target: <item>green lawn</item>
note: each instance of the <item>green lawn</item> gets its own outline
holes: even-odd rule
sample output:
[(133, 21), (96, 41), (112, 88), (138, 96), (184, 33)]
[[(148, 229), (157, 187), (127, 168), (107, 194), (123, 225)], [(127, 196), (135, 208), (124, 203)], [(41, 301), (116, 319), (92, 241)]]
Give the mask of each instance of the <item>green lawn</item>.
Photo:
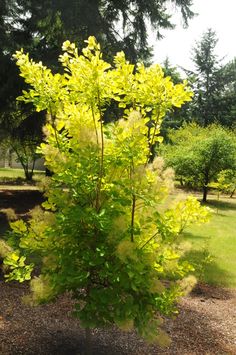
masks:
[[(1, 168), (0, 169), (0, 185), (5, 185), (3, 184), (12, 185), (21, 185), (25, 183), (25, 177), (23, 169), (22, 169)], [(40, 171), (36, 170), (34, 171), (33, 182), (35, 182), (39, 181), (41, 177), (45, 175), (45, 173), (44, 171)]]
[(211, 195), (207, 204), (213, 211), (211, 220), (206, 224), (198, 226), (193, 226), (187, 229), (184, 235), (184, 239), (191, 241), (192, 245), (192, 250), (187, 255), (187, 260), (194, 262), (200, 278), (207, 283), (212, 284), (229, 287), (236, 287), (236, 198), (230, 199), (224, 196), (219, 202), (214, 195)]

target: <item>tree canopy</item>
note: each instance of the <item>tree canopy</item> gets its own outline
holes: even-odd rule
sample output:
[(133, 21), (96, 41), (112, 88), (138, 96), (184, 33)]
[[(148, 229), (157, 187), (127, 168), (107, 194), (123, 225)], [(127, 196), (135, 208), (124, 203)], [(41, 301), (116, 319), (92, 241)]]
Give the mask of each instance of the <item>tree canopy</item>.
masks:
[[(8, 2), (7, 10), (11, 15), (10, 25), (14, 43), (27, 49), (33, 45), (40, 58), (55, 60), (60, 50), (61, 44), (64, 40), (69, 39), (81, 45), (86, 37), (91, 35), (95, 35), (101, 43), (105, 53), (109, 53), (113, 54), (122, 49), (132, 62), (136, 62), (138, 58), (147, 58), (150, 54), (150, 49), (148, 45), (148, 24), (159, 38), (162, 33), (162, 29), (169, 28), (173, 28), (172, 18), (173, 12), (179, 10), (181, 13), (185, 24), (195, 15), (191, 9), (192, 0), (152, 0), (147, 2), (140, 0), (128, 1), (106, 0), (95, 0), (91, 1), (77, 0), (45, 0), (41, 1), (31, 0), (26, 1), (18, 0), (12, 0)], [(49, 58), (49, 50), (52, 51)]]
[(223, 170), (229, 169), (236, 170), (236, 139), (235, 134), (217, 125), (211, 125), (204, 128), (194, 124), (186, 125), (176, 131), (173, 130), (170, 134), (170, 139), (172, 143), (165, 146), (162, 151), (167, 160), (169, 166), (171, 166), (175, 169), (178, 179), (184, 181), (191, 186), (196, 188), (200, 187), (203, 191), (203, 201), (206, 201), (209, 184), (216, 179), (218, 174)]

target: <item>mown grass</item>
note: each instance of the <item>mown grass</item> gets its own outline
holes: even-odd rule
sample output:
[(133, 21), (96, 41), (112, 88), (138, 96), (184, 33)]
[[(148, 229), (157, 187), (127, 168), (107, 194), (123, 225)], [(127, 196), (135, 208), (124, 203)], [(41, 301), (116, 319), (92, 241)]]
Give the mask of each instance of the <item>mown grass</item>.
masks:
[[(189, 261), (195, 268), (195, 273), (198, 279), (203, 282), (214, 285), (236, 288), (236, 197), (230, 198), (222, 194), (218, 202), (217, 194), (210, 193), (208, 197), (208, 201), (205, 205), (211, 208), (212, 212), (210, 222), (199, 225), (193, 225), (185, 230), (181, 240), (190, 242), (192, 246), (191, 250), (185, 254), (184, 259)], [(160, 206), (160, 210), (164, 210), (172, 205), (173, 201), (188, 195), (194, 195), (200, 202), (202, 198), (202, 193), (190, 192), (184, 192), (184, 190), (177, 189), (174, 193), (170, 195), (164, 205)]]
[(192, 246), (191, 251), (186, 254), (186, 258), (195, 265), (197, 276), (203, 281), (210, 284), (228, 287), (236, 287), (236, 199), (230, 199), (224, 195), (219, 202), (214, 195), (211, 195), (207, 204), (212, 210), (212, 216), (210, 221), (203, 225), (189, 227), (185, 232), (183, 238), (191, 242)]
[(45, 174), (45, 172), (36, 170), (34, 172), (33, 178), (32, 182), (26, 182), (24, 173), (23, 169), (2, 168), (0, 168), (0, 187), (4, 187), (5, 185), (10, 186), (12, 187), (10, 188), (18, 189), (25, 185), (33, 185), (41, 180), (41, 179)]

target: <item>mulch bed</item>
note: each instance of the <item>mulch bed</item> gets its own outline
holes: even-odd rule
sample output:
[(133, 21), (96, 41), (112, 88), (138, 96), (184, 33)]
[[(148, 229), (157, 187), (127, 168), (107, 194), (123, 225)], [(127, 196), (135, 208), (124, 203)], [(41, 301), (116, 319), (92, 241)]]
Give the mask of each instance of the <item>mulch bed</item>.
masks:
[[(148, 345), (133, 332), (122, 332), (115, 328), (108, 330), (93, 330), (92, 345), (92, 354), (101, 355), (123, 355), (186, 354), (213, 354), (236, 354), (236, 291), (200, 285), (192, 294), (182, 300), (179, 309), (179, 315), (174, 319), (167, 319), (165, 327), (172, 339), (171, 347), (165, 348)], [(79, 321), (72, 316), (73, 302), (68, 295), (60, 296), (55, 303), (33, 307), (22, 304), (21, 297), (28, 292), (28, 286), (14, 282), (5, 284), (2, 280), (0, 284), (0, 355), (7, 355), (75, 355), (84, 354), (84, 330), (80, 328)]]
[(12, 190), (7, 188), (3, 190), (0, 189), (0, 233), (3, 235), (5, 231), (9, 228), (9, 224), (5, 213), (1, 211), (5, 209), (11, 208), (15, 211), (16, 215), (20, 218), (26, 218), (29, 211), (37, 205), (43, 202), (44, 198), (41, 192), (37, 190)]
[[(93, 329), (92, 346), (92, 355), (147, 355), (162, 354), (197, 355), (210, 354), (214, 355), (227, 354), (236, 354), (236, 290), (227, 289), (205, 285), (198, 285), (190, 295), (182, 299), (179, 308), (179, 315), (174, 319), (167, 319), (164, 327), (172, 339), (171, 345), (167, 348), (161, 348), (156, 345), (148, 345), (133, 332), (122, 332), (115, 328), (107, 330)], [(53, 303), (36, 307), (25, 306), (21, 301), (22, 296), (29, 292), (28, 284), (21, 284), (14, 282), (6, 283), (0, 278), (0, 355), (77, 355), (84, 354), (84, 331), (80, 326), (79, 321), (72, 316), (73, 302), (68, 294), (61, 296)], [(42, 195), (37, 191), (0, 191), (0, 208), (14, 208), (19, 215), (23, 216), (27, 215), (28, 210), (43, 200)]]

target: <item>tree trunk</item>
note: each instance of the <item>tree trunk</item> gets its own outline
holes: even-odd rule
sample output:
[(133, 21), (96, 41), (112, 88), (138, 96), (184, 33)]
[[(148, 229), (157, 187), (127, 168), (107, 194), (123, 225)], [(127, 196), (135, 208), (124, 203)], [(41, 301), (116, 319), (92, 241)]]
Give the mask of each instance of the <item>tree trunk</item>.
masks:
[(208, 187), (209, 186), (204, 185), (203, 188), (203, 195), (202, 202), (205, 202), (203, 203), (207, 202)]
[(29, 171), (29, 169), (28, 165), (24, 165), (23, 167), (25, 175), (25, 177), (26, 181), (30, 181), (30, 182), (32, 181), (33, 173), (32, 171)]
[(204, 175), (203, 193), (203, 197), (202, 202), (205, 203), (207, 202), (208, 187), (209, 181), (210, 183), (209, 179), (210, 181), (209, 176), (209, 171), (207, 170), (205, 170)]
[(230, 199), (231, 197), (232, 199), (235, 192), (236, 188), (234, 189), (233, 190), (230, 195)]

